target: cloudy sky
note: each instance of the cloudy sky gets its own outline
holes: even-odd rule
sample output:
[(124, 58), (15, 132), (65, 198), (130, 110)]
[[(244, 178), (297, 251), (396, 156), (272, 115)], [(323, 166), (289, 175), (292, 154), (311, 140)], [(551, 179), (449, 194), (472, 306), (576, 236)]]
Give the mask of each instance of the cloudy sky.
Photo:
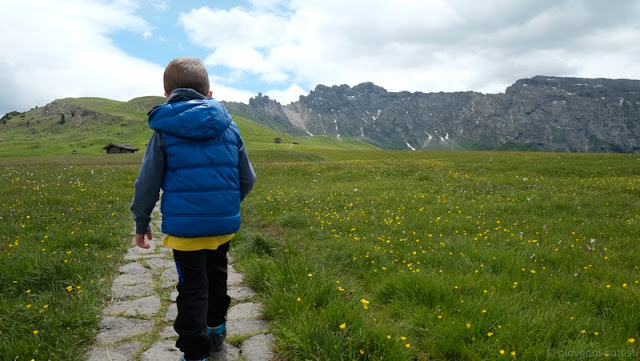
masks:
[(317, 84), (354, 86), (369, 80), (391, 91), (476, 91), (498, 94), (518, 79), (538, 75), (640, 79), (640, 1), (636, 0), (342, 0), (113, 0), (0, 0), (0, 42), (0, 115), (12, 110), (24, 111), (62, 97), (104, 97), (125, 101), (138, 96), (163, 94), (162, 71), (169, 61), (182, 55), (202, 58), (210, 73), (214, 99), (246, 102), (259, 91), (286, 104), (314, 89)]

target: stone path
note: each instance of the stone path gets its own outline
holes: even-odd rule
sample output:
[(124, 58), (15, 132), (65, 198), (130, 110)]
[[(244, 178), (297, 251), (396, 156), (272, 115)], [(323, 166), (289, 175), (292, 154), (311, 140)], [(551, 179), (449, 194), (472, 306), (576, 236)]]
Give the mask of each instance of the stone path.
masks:
[[(163, 235), (157, 231), (149, 249), (143, 249), (136, 246), (134, 241), (124, 258), (128, 263), (120, 268), (120, 273), (112, 283), (112, 300), (104, 310), (94, 348), (88, 354), (88, 361), (179, 361), (183, 355), (174, 345), (178, 336), (173, 329), (173, 322), (177, 314), (177, 307), (175, 302), (177, 295), (176, 287), (178, 276), (170, 249), (162, 246)], [(233, 259), (229, 256), (228, 293), (233, 300), (227, 316), (227, 341), (223, 350), (210, 356), (208, 361), (267, 361), (273, 358), (271, 347), (274, 338), (269, 332), (269, 323), (261, 318), (261, 304), (256, 301), (256, 292), (252, 289), (242, 285), (243, 276), (233, 268)], [(152, 228), (159, 228), (159, 222), (155, 221)], [(155, 217), (159, 219), (159, 210), (155, 209)]]

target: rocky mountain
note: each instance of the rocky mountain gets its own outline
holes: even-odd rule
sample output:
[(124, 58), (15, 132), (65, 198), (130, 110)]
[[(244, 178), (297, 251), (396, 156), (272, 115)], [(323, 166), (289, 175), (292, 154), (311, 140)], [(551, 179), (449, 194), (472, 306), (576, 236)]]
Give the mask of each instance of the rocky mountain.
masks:
[(371, 83), (365, 83), (352, 87), (345, 85), (328, 87), (320, 84), (307, 96), (301, 96), (298, 101), (285, 106), (260, 94), (250, 100), (249, 104), (224, 102), (230, 112), (248, 117), (268, 126), (293, 135), (312, 135), (325, 134), (341, 138), (356, 138), (386, 149), (509, 149), (578, 152), (607, 152), (640, 153), (640, 80), (589, 79), (537, 76), (532, 78), (519, 80), (500, 94), (484, 94), (475, 92), (433, 93), (390, 92)]

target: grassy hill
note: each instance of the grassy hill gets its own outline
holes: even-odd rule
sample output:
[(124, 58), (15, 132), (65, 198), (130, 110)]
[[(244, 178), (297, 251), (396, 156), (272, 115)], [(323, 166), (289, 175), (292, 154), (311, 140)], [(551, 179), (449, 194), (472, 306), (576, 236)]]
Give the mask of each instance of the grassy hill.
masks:
[[(128, 143), (143, 150), (152, 132), (147, 123), (147, 113), (153, 106), (164, 103), (165, 97), (149, 97), (137, 98), (124, 102), (100, 98), (68, 98), (56, 100), (43, 107), (39, 107), (23, 113), (15, 112), (6, 114), (0, 121), (0, 157), (5, 158), (34, 156), (48, 156), (105, 154), (103, 147), (110, 143)], [(295, 154), (299, 152), (312, 152), (317, 149), (362, 150), (377, 148), (355, 140), (340, 141), (328, 136), (305, 137), (294, 137), (256, 123), (248, 119), (233, 115), (234, 121), (238, 124), (248, 149), (260, 151), (281, 151)], [(275, 138), (279, 138), (283, 141), (279, 144), (274, 143)]]

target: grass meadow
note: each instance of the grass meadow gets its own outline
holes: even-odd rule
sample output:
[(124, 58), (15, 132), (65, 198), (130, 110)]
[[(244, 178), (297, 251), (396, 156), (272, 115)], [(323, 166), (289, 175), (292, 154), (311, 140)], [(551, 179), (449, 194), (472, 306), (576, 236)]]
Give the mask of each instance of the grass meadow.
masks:
[(108, 159), (109, 165), (97, 158), (76, 157), (72, 159), (58, 158), (38, 158), (0, 161), (0, 360), (81, 360), (87, 347), (91, 345), (98, 325), (100, 312), (110, 294), (110, 282), (113, 277), (131, 238), (132, 224), (128, 205), (132, 195), (132, 187), (140, 162), (139, 158), (121, 157)]
[[(245, 280), (259, 292), (272, 325), (279, 360), (528, 360), (605, 358), (638, 359), (640, 336), (640, 158), (636, 155), (472, 152), (431, 152), (343, 150), (254, 150), (248, 147), (259, 181), (243, 205), (244, 226), (231, 245), (237, 266), (245, 273)], [(100, 311), (109, 294), (109, 285), (129, 244), (133, 226), (128, 209), (140, 156), (0, 159), (0, 356), (12, 360), (80, 360), (96, 333)]]
[(543, 360), (585, 356), (638, 358), (640, 279), (639, 261), (640, 217), (640, 160), (638, 156), (528, 153), (396, 152), (335, 153), (329, 156), (340, 161), (316, 162), (256, 162), (259, 182), (244, 207), (248, 224), (234, 246), (243, 256), (249, 283), (265, 295), (265, 313), (272, 321), (279, 355), (290, 360)]

